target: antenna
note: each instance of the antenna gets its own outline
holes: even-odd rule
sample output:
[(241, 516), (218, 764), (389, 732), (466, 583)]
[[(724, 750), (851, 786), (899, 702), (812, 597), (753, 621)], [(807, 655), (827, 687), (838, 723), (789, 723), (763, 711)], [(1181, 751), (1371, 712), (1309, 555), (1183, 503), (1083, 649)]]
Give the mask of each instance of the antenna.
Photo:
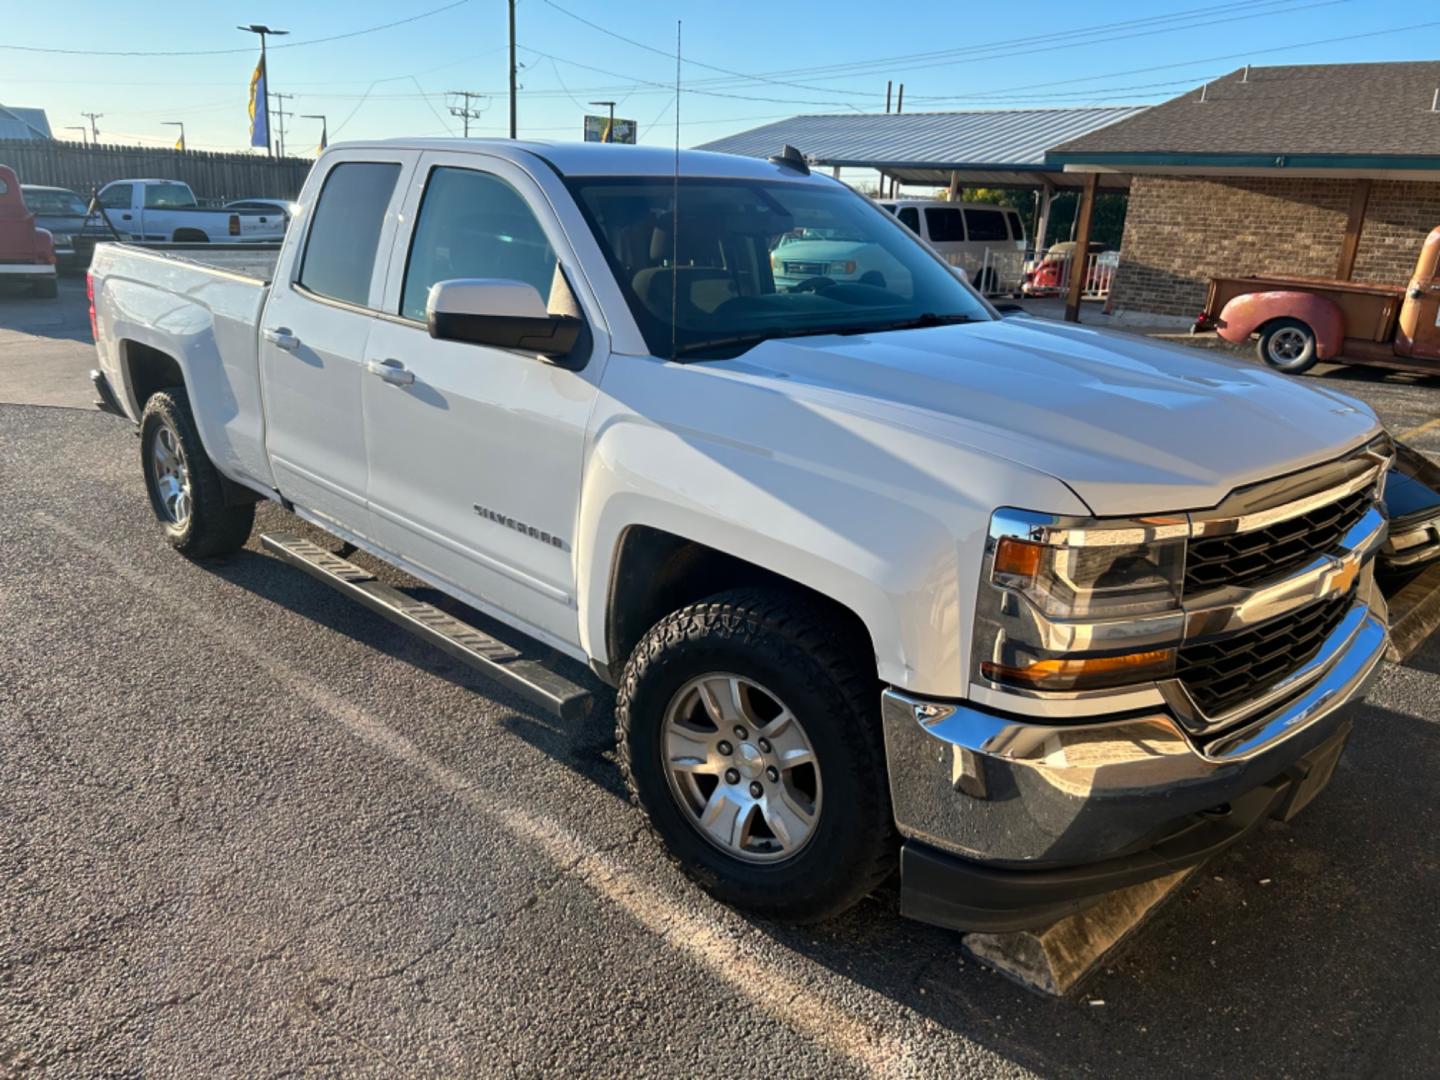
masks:
[(671, 361), (678, 359), (678, 237), (680, 214), (679, 200), (680, 140), (682, 22), (677, 19), (676, 46), (676, 74), (674, 163), (672, 189), (672, 339)]

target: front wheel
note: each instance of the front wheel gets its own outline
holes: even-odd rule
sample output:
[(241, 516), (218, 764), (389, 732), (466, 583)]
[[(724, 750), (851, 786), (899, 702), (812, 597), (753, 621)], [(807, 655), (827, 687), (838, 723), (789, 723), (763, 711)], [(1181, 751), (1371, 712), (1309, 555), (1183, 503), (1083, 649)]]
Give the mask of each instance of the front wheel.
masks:
[(619, 759), (633, 798), (647, 811), (652, 827), (689, 876), (721, 901), (770, 917), (803, 922), (838, 914), (870, 892), (893, 868), (896, 849), (880, 723), (878, 689), (866, 650), (835, 632), (834, 620), (803, 598), (748, 588), (724, 593), (670, 614), (646, 635), (627, 663), (616, 706)]
[(1318, 360), (1318, 344), (1314, 330), (1307, 324), (1295, 318), (1280, 318), (1272, 321), (1262, 329), (1257, 351), (1260, 359), (1270, 367), (1288, 374), (1300, 374), (1310, 369)]
[(191, 558), (202, 558), (233, 553), (244, 545), (253, 527), (254, 504), (227, 505), (220, 475), (203, 448), (184, 389), (172, 388), (153, 394), (145, 404), (140, 425), (141, 460), (147, 491), (154, 511), (172, 547)]

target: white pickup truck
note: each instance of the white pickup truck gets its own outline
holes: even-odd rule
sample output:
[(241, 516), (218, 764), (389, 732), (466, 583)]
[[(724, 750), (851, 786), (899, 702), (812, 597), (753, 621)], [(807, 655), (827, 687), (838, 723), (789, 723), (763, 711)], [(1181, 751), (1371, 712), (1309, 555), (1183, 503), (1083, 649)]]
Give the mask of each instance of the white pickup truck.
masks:
[(124, 179), (107, 183), (98, 193), (99, 210), (87, 225), (87, 232), (98, 237), (115, 233), (134, 241), (216, 243), (277, 243), (285, 233), (287, 222), (283, 213), (224, 208), (201, 208), (190, 186), (182, 181), (158, 179)]
[[(338, 553), (289, 533), (264, 535), (268, 550), (488, 673), (539, 706), (573, 719), (597, 691), (571, 657), (615, 689), (619, 759), (630, 789), (670, 851), (715, 896), (760, 913), (803, 921), (845, 909), (900, 865), (902, 911), (941, 926), (999, 929), (1046, 923), (1114, 889), (1196, 863), (1269, 817), (1293, 815), (1327, 784), (1388, 638), (1372, 567), (1387, 530), (1380, 497), (1392, 446), (1369, 409), (1319, 386), (1195, 351), (1028, 317), (1003, 318), (892, 216), (788, 152), (768, 161), (686, 152), (619, 146), (411, 139), (332, 146), (315, 165), (277, 261), (219, 266), (121, 245), (101, 245), (91, 269), (101, 402), (139, 425), (140, 461), (152, 506), (172, 545), (189, 557), (222, 556), (248, 542), (256, 500), (272, 499), (347, 545)], [(797, 229), (860, 237), (902, 271), (862, 282), (813, 275), (777, 288), (770, 254)], [(353, 545), (524, 634), (535, 648), (514, 648), (380, 580), (345, 557)]]

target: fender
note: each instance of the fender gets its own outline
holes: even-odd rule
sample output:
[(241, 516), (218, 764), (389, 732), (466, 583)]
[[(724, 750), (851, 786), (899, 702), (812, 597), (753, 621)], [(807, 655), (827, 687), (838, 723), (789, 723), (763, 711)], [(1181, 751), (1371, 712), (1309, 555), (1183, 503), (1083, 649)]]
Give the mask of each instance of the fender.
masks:
[[(116, 256), (110, 256), (95, 279), (97, 315), (102, 321), (104, 338), (112, 343), (136, 342), (172, 357), (181, 371), (204, 448), (222, 475), (250, 486), (275, 487), (264, 448), (264, 426), (254, 334), (265, 292), (262, 286), (205, 274), (203, 280), (166, 282), (186, 294), (193, 303), (177, 303), (175, 295), (163, 288), (110, 272)], [(138, 421), (144, 402), (137, 401), (123, 344), (108, 359), (115, 369), (113, 385), (128, 413)], [(172, 268), (155, 259), (168, 277), (203, 274), (176, 263)], [(222, 338), (235, 347), (228, 354), (219, 347)], [(126, 251), (122, 257), (147, 257)]]
[(870, 635), (881, 680), (920, 693), (959, 698), (967, 689), (972, 618), (990, 513), (1001, 505), (1045, 506), (1061, 513), (1089, 513), (1075, 494), (1051, 477), (877, 417), (860, 415), (791, 385), (753, 379), (724, 365), (678, 365), (645, 358), (613, 356), (592, 423), (577, 530), (576, 563), (581, 645), (590, 657), (610, 663), (605, 631), (611, 574), (622, 534), (640, 524), (715, 548), (818, 592), (855, 613)]
[(1225, 305), (1215, 323), (1217, 334), (1224, 340), (1237, 344), (1243, 343), (1273, 319), (1286, 317), (1305, 322), (1315, 332), (1318, 358), (1328, 360), (1341, 352), (1345, 335), (1343, 316), (1338, 306), (1327, 298), (1301, 291), (1279, 290), (1248, 293), (1235, 297)]

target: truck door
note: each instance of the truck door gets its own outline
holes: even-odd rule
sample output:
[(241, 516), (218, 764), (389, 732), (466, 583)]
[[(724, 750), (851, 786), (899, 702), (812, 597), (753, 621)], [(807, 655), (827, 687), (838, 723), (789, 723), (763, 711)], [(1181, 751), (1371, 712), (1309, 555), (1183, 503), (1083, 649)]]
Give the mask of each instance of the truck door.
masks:
[(267, 425), (266, 446), (280, 492), (299, 507), (361, 536), (369, 536), (370, 521), (365, 499), (367, 469), (361, 397), (361, 375), (366, 343), (384, 287), (398, 208), (416, 152), (356, 151), (326, 157), (324, 177), (317, 178), (319, 194), (295, 223), (302, 243), (286, 246), (261, 321), (258, 346)]
[(544, 641), (573, 644), (579, 639), (573, 554), (585, 433), (607, 339), (596, 318), (588, 316), (594, 337), (591, 359), (583, 371), (564, 370), (532, 354), (430, 337), (425, 323), (427, 292), (438, 281), (461, 278), (512, 279), (533, 285), (556, 311), (575, 302), (556, 263), (578, 276), (577, 261), (541, 188), (518, 165), (488, 156), (437, 152), (424, 155), (402, 217), (413, 229), (397, 237), (387, 307), (396, 318), (376, 321), (367, 346), (367, 373), (363, 378), (370, 506), (378, 540), (422, 574), (444, 581), (477, 603), (518, 616)]
[(106, 186), (99, 195), (99, 202), (114, 229), (127, 239), (143, 239), (141, 223), (138, 210), (133, 206), (135, 185), (128, 183), (113, 183)]

